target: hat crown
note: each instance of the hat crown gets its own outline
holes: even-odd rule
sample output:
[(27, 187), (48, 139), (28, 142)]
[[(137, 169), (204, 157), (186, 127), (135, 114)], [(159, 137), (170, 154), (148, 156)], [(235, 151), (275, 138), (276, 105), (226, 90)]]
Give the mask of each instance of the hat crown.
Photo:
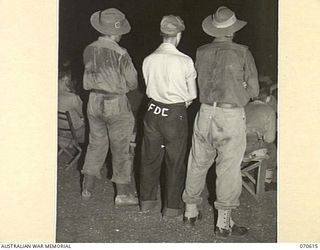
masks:
[(99, 22), (103, 25), (107, 25), (114, 24), (121, 21), (125, 20), (125, 16), (122, 12), (117, 9), (113, 8), (112, 8), (101, 11), (100, 10), (99, 17)]
[(169, 15), (163, 17), (160, 24), (160, 30), (164, 33), (170, 35), (175, 35), (180, 32), (185, 30), (185, 26), (183, 21), (179, 16)]
[(235, 15), (235, 13), (226, 7), (222, 6), (223, 7), (218, 8), (215, 15), (214, 16), (215, 21), (219, 23), (225, 22), (229, 20), (231, 17)]

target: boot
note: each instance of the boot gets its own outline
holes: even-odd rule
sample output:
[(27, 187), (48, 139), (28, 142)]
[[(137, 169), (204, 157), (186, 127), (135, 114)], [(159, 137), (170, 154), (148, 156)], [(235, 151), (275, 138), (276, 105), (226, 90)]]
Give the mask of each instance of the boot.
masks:
[(94, 176), (85, 174), (84, 176), (82, 188), (82, 198), (85, 200), (89, 200), (91, 198), (93, 189), (94, 187), (95, 179), (96, 177)]
[(248, 234), (248, 230), (244, 227), (239, 226), (235, 225), (235, 224), (231, 217), (231, 210), (218, 210), (218, 218), (215, 231), (215, 234), (217, 238), (221, 238), (225, 239), (230, 236), (243, 236), (247, 234)]
[(120, 184), (116, 183), (116, 192), (117, 194), (115, 198), (115, 205), (120, 206), (131, 206), (138, 205), (139, 203), (138, 198), (133, 195), (130, 191), (130, 184)]
[(186, 204), (186, 207), (185, 212), (183, 217), (183, 221), (186, 226), (191, 226), (191, 227), (195, 226), (195, 222), (202, 219), (202, 215), (200, 211), (198, 209), (196, 204)]

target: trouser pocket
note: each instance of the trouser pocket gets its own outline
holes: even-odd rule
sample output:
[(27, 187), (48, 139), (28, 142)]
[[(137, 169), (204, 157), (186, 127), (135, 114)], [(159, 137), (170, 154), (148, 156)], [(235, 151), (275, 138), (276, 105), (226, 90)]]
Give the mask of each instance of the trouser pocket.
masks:
[(104, 116), (109, 116), (116, 115), (122, 113), (126, 113), (131, 112), (131, 108), (127, 98), (124, 94), (123, 96), (118, 96), (112, 99), (108, 98), (103, 99), (102, 108), (102, 112)]

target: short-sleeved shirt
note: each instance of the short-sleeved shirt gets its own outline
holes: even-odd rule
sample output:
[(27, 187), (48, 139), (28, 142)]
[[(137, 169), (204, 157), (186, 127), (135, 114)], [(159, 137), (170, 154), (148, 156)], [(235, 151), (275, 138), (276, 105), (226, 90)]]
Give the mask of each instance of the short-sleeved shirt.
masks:
[(188, 102), (196, 98), (197, 94), (197, 89), (195, 81), (189, 81), (196, 78), (197, 74), (192, 59), (188, 56), (181, 52), (173, 45), (169, 43), (162, 43), (154, 52), (144, 59), (143, 66), (143, 74), (146, 85), (146, 93), (148, 97), (160, 102), (168, 104), (183, 102)]
[(257, 96), (259, 92), (259, 87), (256, 66), (252, 55), (246, 46), (235, 43), (231, 41), (215, 41), (198, 48), (196, 58), (196, 67), (198, 74), (198, 81), (200, 102), (211, 105), (215, 102), (228, 103), (243, 107), (248, 103), (249, 99)]
[(105, 91), (112, 94), (125, 94), (131, 90), (136, 89), (138, 84), (137, 77), (137, 72), (127, 51), (121, 47), (114, 41), (105, 37), (99, 37), (99, 39), (86, 47), (83, 54), (83, 58), (85, 67), (84, 74), (83, 83), (86, 90), (96, 89)]

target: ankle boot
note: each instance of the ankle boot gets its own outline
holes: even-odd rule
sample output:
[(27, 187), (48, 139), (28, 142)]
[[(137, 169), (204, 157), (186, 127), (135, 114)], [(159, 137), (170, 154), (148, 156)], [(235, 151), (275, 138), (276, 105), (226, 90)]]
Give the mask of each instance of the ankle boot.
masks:
[(186, 226), (191, 226), (191, 227), (195, 226), (196, 221), (202, 219), (202, 215), (198, 208), (196, 204), (187, 204), (186, 202), (185, 212), (183, 217), (183, 221)]
[(216, 226), (215, 233), (216, 237), (220, 238), (224, 238), (224, 239), (232, 235), (233, 236), (243, 236), (247, 234), (248, 230), (244, 227), (239, 226), (235, 225), (235, 224), (231, 217), (231, 210), (218, 210), (218, 220)]
[(115, 205), (122, 206), (126, 206), (137, 205), (139, 204), (138, 199), (138, 198), (133, 195), (130, 191), (130, 184), (118, 184), (117, 182), (116, 187), (116, 192), (117, 194), (115, 198)]
[(82, 188), (82, 198), (86, 200), (90, 199), (91, 197), (94, 186), (95, 180), (95, 176), (85, 174), (84, 176)]

